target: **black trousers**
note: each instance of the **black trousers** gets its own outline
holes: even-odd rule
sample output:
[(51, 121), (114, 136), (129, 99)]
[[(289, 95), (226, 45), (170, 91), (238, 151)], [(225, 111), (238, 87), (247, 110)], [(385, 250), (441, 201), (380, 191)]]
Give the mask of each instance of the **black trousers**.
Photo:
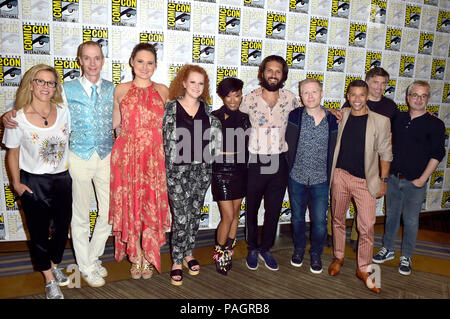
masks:
[[(251, 153), (248, 174), (246, 205), (246, 238), (249, 250), (259, 249), (264, 252), (270, 249), (273, 245), (275, 239), (277, 226), (288, 181), (288, 167), (286, 157), (286, 152), (278, 155), (262, 156), (257, 156)], [(262, 240), (260, 245), (258, 245), (258, 210), (264, 197), (264, 222), (262, 232)]]
[(20, 181), (31, 189), (33, 193), (25, 191), (20, 198), (30, 236), (30, 252), (36, 271), (43, 271), (51, 268), (51, 260), (55, 265), (61, 262), (65, 247), (72, 215), (72, 181), (68, 171), (56, 174), (32, 174), (25, 171), (21, 170), (20, 175)]

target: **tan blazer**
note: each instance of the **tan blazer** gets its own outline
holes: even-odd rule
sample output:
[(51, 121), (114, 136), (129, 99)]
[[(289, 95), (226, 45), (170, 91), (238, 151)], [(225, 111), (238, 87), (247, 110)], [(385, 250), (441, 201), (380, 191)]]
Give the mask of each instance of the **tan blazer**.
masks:
[[(365, 148), (365, 153), (364, 160), (366, 181), (369, 192), (375, 198), (380, 189), (381, 180), (379, 174), (379, 160), (391, 162), (393, 158), (392, 152), (391, 131), (390, 119), (377, 113), (373, 112), (368, 109), (368, 117), (366, 129)], [(334, 169), (335, 169), (340, 149), (342, 134), (351, 111), (351, 108), (344, 108), (343, 118), (339, 125), (338, 129), (337, 142), (333, 159), (331, 175), (330, 186), (333, 179)]]

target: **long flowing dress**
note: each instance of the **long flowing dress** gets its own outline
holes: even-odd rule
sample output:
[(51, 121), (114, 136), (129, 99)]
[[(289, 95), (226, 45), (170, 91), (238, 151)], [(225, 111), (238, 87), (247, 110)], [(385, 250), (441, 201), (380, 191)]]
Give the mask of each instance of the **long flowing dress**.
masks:
[(113, 146), (111, 158), (110, 205), (109, 223), (113, 225), (113, 233), (115, 237), (115, 259), (120, 262), (127, 254), (131, 262), (138, 263), (140, 259), (135, 248), (142, 232), (142, 247), (145, 258), (160, 272), (161, 267), (160, 256), (160, 248), (166, 241), (166, 231), (170, 229), (170, 215), (168, 201), (162, 132), (162, 125), (164, 110), (164, 103), (153, 84), (145, 88), (138, 88), (133, 83), (119, 105), (121, 117), (122, 128), (120, 134)]

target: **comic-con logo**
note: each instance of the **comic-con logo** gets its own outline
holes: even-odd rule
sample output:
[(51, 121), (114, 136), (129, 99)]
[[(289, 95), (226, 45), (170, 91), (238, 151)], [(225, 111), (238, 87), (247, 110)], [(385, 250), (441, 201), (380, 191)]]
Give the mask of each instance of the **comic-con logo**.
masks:
[(235, 67), (217, 67), (216, 74), (216, 84), (217, 88), (218, 86), (221, 82), (223, 79), (233, 77), (238, 77), (238, 69)]
[[(444, 191), (442, 196), (441, 207), (444, 208), (450, 208), (450, 191)], [(447, 167), (449, 167), (448, 165)]]
[(240, 9), (229, 8), (223, 7), (219, 7), (219, 34), (234, 35), (238, 36), (240, 32), (241, 14)]
[(402, 34), (402, 30), (398, 28), (387, 27), (386, 36), (385, 49), (388, 50), (396, 51), (400, 51)]
[(444, 181), (444, 171), (440, 170), (441, 171), (436, 171), (432, 173), (430, 181), (430, 189), (442, 189)]
[(367, 72), (371, 69), (375, 67), (380, 67), (381, 65), (382, 52), (367, 51), (366, 53), (365, 72)]
[(415, 64), (415, 57), (413, 56), (406, 56), (402, 55), (400, 61), (400, 65), (399, 76), (404, 77), (413, 77)]
[(429, 55), (431, 55), (434, 41), (434, 34), (432, 33), (425, 33), (421, 32), (420, 34), (419, 43), (418, 53)]
[(282, 41), (285, 37), (286, 31), (286, 16), (285, 14), (281, 14), (270, 12), (267, 13), (266, 24), (266, 38), (275, 39), (282, 39)]
[(241, 45), (241, 65), (250, 66), (257, 66), (261, 63), (262, 57), (261, 59), (262, 53), (262, 41), (260, 40), (242, 40)]
[(420, 24), (421, 11), (421, 7), (409, 5), (406, 6), (405, 23), (405, 27), (415, 28), (419, 28)]
[(442, 103), (450, 103), (450, 83), (444, 83), (444, 86), (442, 99)]
[(176, 76), (178, 72), (183, 66), (183, 64), (170, 64), (168, 69), (169, 83), (171, 83)]
[(387, 4), (387, 0), (371, 0), (370, 15), (370, 21), (372, 22), (385, 23), (386, 21)]
[(359, 47), (365, 47), (366, 43), (367, 33), (367, 26), (366, 24), (354, 23), (350, 23), (349, 40), (349, 44), (350, 46)]
[(427, 105), (426, 107), (426, 111), (427, 111), (434, 114), (437, 118), (439, 115), (439, 109), (440, 109), (439, 105)]
[(14, 198), (14, 195), (9, 185), (4, 185), (4, 189), (5, 201), (6, 210), (11, 211), (18, 210), (18, 207), (16, 202)]
[(346, 20), (349, 16), (350, 6), (350, 0), (332, 0), (331, 11), (331, 16), (334, 17), (346, 18)]
[(0, 18), (17, 19), (18, 19), (18, 13), (19, 15), (18, 6), (18, 0), (0, 0)]
[(344, 48), (337, 48), (330, 47), (328, 50), (327, 67), (327, 71), (340, 72), (344, 72), (346, 51)]
[(324, 108), (329, 109), (333, 109), (340, 110), (341, 106), (341, 102), (337, 100), (325, 100), (323, 103)]
[(77, 60), (73, 59), (54, 58), (54, 66), (57, 71), (60, 75), (60, 76), (62, 83), (73, 80), (77, 78), (81, 75), (80, 66)]
[(265, 2), (265, 0), (244, 0), (244, 6), (248, 7), (263, 8), (264, 8)]
[(407, 104), (399, 104), (398, 103), (397, 108), (400, 112), (408, 112), (409, 110), (409, 108)]
[(384, 96), (393, 100), (394, 100), (395, 96), (396, 84), (396, 80), (394, 79), (389, 79), (389, 81), (387, 82), (384, 94)]
[(433, 59), (432, 64), (431, 75), (431, 79), (436, 80), (443, 80), (444, 78), (445, 72), (446, 60), (444, 59)]
[(184, 3), (174, 2), (168, 1), (168, 15), (167, 19), (168, 29), (173, 30), (186, 31), (190, 31), (191, 15), (191, 5), (188, 3)]
[(289, 67), (293, 69), (302, 69), (302, 71), (305, 67), (306, 53), (306, 45), (304, 44), (297, 44), (289, 43), (287, 44), (286, 55), (286, 61)]
[(53, 21), (62, 22), (78, 22), (79, 18), (78, 19), (79, 13), (79, 0), (52, 0), (52, 11)]
[(21, 61), (20, 57), (0, 57), (0, 86), (6, 87), (9, 86), (13, 86), (17, 87), (20, 85), (21, 77)]
[(439, 0), (424, 0), (424, 4), (430, 5), (433, 6), (438, 6), (438, 4)]
[(309, 1), (311, 0), (289, 0), (289, 11), (292, 12), (308, 13), (309, 9)]
[(321, 83), (323, 84), (324, 78), (324, 74), (322, 73), (312, 72), (308, 72), (306, 75), (306, 77), (307, 79), (312, 78), (317, 80)]
[(5, 240), (6, 236), (5, 227), (5, 223), (3, 222), (5, 222), (3, 214), (0, 214), (0, 240)]
[(48, 24), (23, 24), (22, 28), (23, 32), (23, 39), (24, 53), (29, 54), (50, 54), (50, 33)]
[(97, 42), (101, 47), (105, 58), (108, 58), (108, 32), (107, 28), (93, 28), (83, 27), (83, 42), (92, 41)]
[(156, 51), (157, 55), (157, 60), (159, 61), (163, 59), (164, 53), (164, 34), (160, 32), (141, 32), (139, 36), (139, 42), (142, 43), (148, 43), (152, 44)]
[(136, 0), (112, 0), (112, 25), (119, 26), (132, 26), (132, 27), (136, 26), (137, 18), (137, 7)]
[(127, 81), (127, 76), (129, 76), (131, 81), (131, 68), (129, 64), (118, 61), (113, 61), (112, 64), (112, 83), (116, 85)]
[(351, 75), (346, 75), (345, 81), (344, 94), (344, 95), (347, 94), (347, 90), (350, 83), (356, 80), (362, 80), (362, 78), (361, 76)]
[(437, 24), (436, 29), (436, 31), (445, 32), (449, 33), (450, 31), (450, 12), (444, 11), (439, 11)]
[(192, 60), (192, 62), (197, 63), (207, 63), (214, 64), (215, 48), (215, 37), (197, 36), (193, 36)]
[(309, 42), (325, 43), (327, 42), (328, 24), (328, 19), (325, 18), (311, 17), (310, 24)]

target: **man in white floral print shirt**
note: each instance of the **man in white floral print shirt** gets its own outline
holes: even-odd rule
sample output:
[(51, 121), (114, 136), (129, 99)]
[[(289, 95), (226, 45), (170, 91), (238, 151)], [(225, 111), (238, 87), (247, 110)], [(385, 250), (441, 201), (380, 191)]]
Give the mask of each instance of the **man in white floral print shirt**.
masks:
[[(300, 105), (296, 97), (291, 91), (283, 89), (288, 73), (288, 66), (283, 57), (272, 55), (264, 59), (259, 67), (258, 78), (261, 86), (245, 96), (240, 107), (241, 112), (248, 113), (252, 127), (250, 135), (249, 147), (250, 157), (248, 169), (248, 179), (246, 203), (246, 238), (248, 245), (247, 267), (255, 271), (258, 267), (258, 254), (270, 270), (278, 270), (277, 262), (270, 253), (270, 249), (273, 245), (288, 178), (288, 171), (286, 154), (288, 146), (285, 140), (285, 134), (289, 113)], [(263, 197), (265, 211), (261, 242), (258, 246), (258, 211)]]

